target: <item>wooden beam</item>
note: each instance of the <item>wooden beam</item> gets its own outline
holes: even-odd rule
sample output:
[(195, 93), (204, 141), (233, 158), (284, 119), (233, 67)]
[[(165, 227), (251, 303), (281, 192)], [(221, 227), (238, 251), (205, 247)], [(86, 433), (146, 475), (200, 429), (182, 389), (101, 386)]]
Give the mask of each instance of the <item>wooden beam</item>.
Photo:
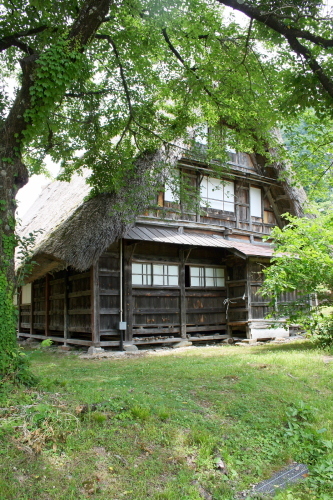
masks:
[(91, 289), (91, 321), (92, 341), (92, 345), (96, 347), (100, 346), (100, 308), (99, 285), (99, 264), (97, 260), (97, 263), (92, 266), (90, 271)]
[[(247, 302), (247, 320), (250, 321), (252, 317), (251, 294), (251, 263), (248, 259), (247, 262), (246, 270), (247, 280), (246, 286)], [(250, 331), (248, 322), (247, 321), (246, 330), (246, 334), (247, 338), (250, 338)]]
[(239, 227), (239, 222), (240, 218), (239, 209), (239, 193), (241, 188), (239, 182), (236, 181), (235, 184), (235, 216), (236, 218), (235, 225), (238, 230)]
[(34, 332), (34, 311), (35, 307), (34, 300), (35, 296), (34, 289), (34, 283), (31, 283), (31, 295), (30, 314), (30, 334), (33, 334)]
[(265, 195), (266, 195), (273, 210), (279, 228), (282, 228), (283, 226), (282, 220), (279, 212), (275, 203), (275, 201), (272, 195), (269, 187), (268, 186), (265, 190)]
[(45, 280), (45, 336), (49, 336), (50, 330), (49, 326), (50, 322), (50, 313), (49, 315), (50, 309), (50, 298), (49, 300), (50, 294), (50, 275), (46, 273)]
[(21, 328), (22, 316), (22, 287), (19, 287), (17, 291), (17, 297), (18, 315), (18, 332), (19, 332)]
[(127, 326), (125, 333), (125, 341), (131, 342), (133, 337), (133, 305), (132, 282), (132, 260), (134, 252), (136, 247), (136, 243), (133, 245), (126, 245), (124, 248), (124, 311), (125, 319)]
[(186, 259), (185, 250), (182, 248), (180, 248), (179, 253), (180, 265), (179, 270), (180, 270), (179, 274), (180, 296), (180, 308), (179, 312), (180, 316), (180, 328), (181, 338), (186, 339), (186, 301), (185, 278), (185, 265)]
[(64, 285), (64, 345), (66, 345), (69, 334), (69, 329), (68, 331), (69, 325), (69, 299), (68, 294), (69, 290), (68, 269), (66, 269), (66, 273)]
[[(78, 339), (68, 339), (68, 343), (72, 344), (88, 346), (92, 345), (92, 343), (93, 342), (84, 340)], [(34, 338), (43, 340), (45, 337), (44, 335), (34, 334), (33, 335), (19, 332), (19, 336), (25, 337), (28, 338)], [(63, 337), (51, 336), (48, 338), (57, 342), (63, 342)]]

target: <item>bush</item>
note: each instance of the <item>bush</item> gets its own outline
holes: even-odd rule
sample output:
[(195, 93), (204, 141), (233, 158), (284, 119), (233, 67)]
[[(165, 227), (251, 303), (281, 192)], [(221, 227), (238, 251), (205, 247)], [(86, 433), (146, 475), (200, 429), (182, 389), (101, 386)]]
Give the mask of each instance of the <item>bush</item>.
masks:
[(321, 318), (316, 325), (313, 332), (314, 340), (318, 347), (322, 349), (333, 349), (333, 317), (331, 314), (329, 317), (325, 317)]

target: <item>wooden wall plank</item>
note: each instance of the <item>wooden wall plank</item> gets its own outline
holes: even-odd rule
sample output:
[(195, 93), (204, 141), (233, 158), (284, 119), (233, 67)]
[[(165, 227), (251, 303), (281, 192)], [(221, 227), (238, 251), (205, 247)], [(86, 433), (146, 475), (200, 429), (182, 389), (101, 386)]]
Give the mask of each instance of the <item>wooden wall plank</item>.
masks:
[(180, 296), (180, 309), (179, 313), (180, 317), (180, 332), (182, 338), (186, 339), (186, 301), (185, 278), (185, 250), (182, 248), (180, 248), (179, 253), (180, 266), (179, 267), (179, 274)]
[(69, 285), (68, 274), (68, 270), (66, 270), (66, 273), (64, 287), (65, 287), (64, 292), (64, 340), (65, 346), (69, 335), (69, 329), (68, 331), (69, 325), (69, 300), (68, 296), (69, 290), (68, 291)]
[(92, 345), (98, 347), (100, 344), (100, 312), (99, 289), (99, 267), (98, 262), (92, 266), (90, 271), (91, 287), (91, 321), (92, 341)]
[(124, 306), (125, 320), (127, 323), (127, 328), (125, 334), (125, 341), (129, 342), (132, 341), (133, 335), (133, 306), (132, 283), (132, 260), (133, 254), (135, 250), (136, 244), (132, 244), (124, 246), (124, 271), (123, 275), (124, 281)]

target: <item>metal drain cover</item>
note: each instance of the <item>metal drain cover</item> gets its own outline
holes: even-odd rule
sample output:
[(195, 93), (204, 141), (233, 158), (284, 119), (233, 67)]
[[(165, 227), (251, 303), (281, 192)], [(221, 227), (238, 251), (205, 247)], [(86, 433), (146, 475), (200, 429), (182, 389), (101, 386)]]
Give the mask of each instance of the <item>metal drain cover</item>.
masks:
[(294, 464), (280, 471), (275, 474), (270, 478), (257, 484), (253, 489), (253, 493), (260, 493), (268, 495), (274, 494), (277, 490), (285, 487), (290, 484), (298, 482), (306, 477), (308, 473), (308, 469), (306, 465), (302, 464)]

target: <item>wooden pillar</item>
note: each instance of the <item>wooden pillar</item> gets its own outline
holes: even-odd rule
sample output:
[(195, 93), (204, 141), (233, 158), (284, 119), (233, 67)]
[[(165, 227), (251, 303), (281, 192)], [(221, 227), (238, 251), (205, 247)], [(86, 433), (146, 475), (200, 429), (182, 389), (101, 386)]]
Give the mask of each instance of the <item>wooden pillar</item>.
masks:
[(272, 208), (279, 228), (282, 228), (284, 224), (283, 224), (279, 211), (277, 207), (274, 199), (272, 195), (269, 186), (265, 191), (265, 195), (267, 195), (267, 197)]
[(239, 226), (239, 195), (240, 187), (239, 182), (236, 181), (235, 184), (235, 196), (234, 200), (235, 212), (235, 216), (236, 220), (235, 221), (235, 225), (238, 230)]
[(133, 307), (132, 280), (132, 258), (136, 244), (132, 245), (126, 245), (124, 248), (124, 296), (125, 306), (124, 310), (125, 314), (125, 319), (127, 326), (125, 333), (125, 342), (131, 342), (133, 338)]
[(17, 298), (18, 316), (18, 333), (20, 333), (22, 318), (22, 287), (18, 288)]
[[(248, 210), (249, 210), (248, 214), (249, 230), (250, 231), (252, 231), (252, 224), (251, 207), (251, 183), (249, 183), (248, 186), (248, 196), (249, 206)], [(251, 235), (250, 237), (251, 243), (253, 239), (253, 235)]]
[(66, 345), (69, 334), (69, 307), (68, 290), (69, 286), (68, 273), (68, 269), (66, 269), (66, 274), (64, 280), (64, 345)]
[(261, 230), (263, 234), (265, 233), (264, 222), (264, 198), (265, 194), (263, 188), (260, 187), (261, 197), (261, 213), (262, 221), (261, 226), (262, 230)]
[(251, 321), (252, 317), (251, 296), (251, 286), (252, 276), (251, 263), (249, 259), (247, 259), (246, 268), (246, 274), (247, 280), (246, 284), (247, 304), (247, 311), (248, 309), (247, 316), (247, 320), (246, 333), (248, 339), (250, 337), (250, 333), (249, 322)]
[(199, 172), (197, 172), (196, 177), (196, 193), (199, 198), (199, 200), (196, 204), (196, 222), (200, 222), (201, 218), (200, 212), (201, 210), (200, 188), (203, 178), (203, 175)]
[(91, 321), (92, 341), (92, 345), (96, 347), (100, 347), (100, 306), (99, 283), (99, 262), (98, 262), (92, 266), (90, 271), (91, 273)]
[(29, 319), (30, 325), (30, 333), (31, 335), (34, 334), (34, 317), (35, 301), (34, 284), (32, 281), (31, 286), (31, 295), (30, 314), (30, 321)]
[(46, 273), (45, 280), (45, 337), (49, 336), (50, 331), (49, 327), (50, 321), (49, 308), (50, 310), (50, 302), (49, 298), (50, 294), (50, 286), (49, 281), (50, 275)]
[(185, 250), (181, 247), (179, 251), (180, 265), (179, 279), (180, 291), (180, 330), (181, 338), (187, 339), (186, 338), (186, 301), (185, 278)]

